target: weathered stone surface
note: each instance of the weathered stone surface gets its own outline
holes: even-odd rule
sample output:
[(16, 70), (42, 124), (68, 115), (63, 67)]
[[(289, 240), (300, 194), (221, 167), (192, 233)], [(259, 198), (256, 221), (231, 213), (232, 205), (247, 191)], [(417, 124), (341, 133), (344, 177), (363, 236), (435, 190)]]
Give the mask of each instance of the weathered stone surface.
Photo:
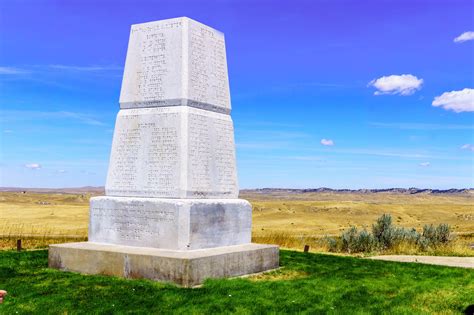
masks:
[(238, 191), (233, 124), (230, 115), (182, 106), (176, 107), (144, 108), (121, 110), (118, 115), (115, 128), (105, 193), (110, 196), (135, 196), (169, 198), (238, 198)]
[(278, 268), (279, 264), (279, 251), (277, 246), (269, 245), (250, 244), (189, 251), (177, 251), (158, 249), (122, 246), (89, 242), (50, 245), (49, 254), (49, 267), (67, 271), (72, 271), (87, 274), (97, 274), (118, 276), (126, 278), (144, 278), (161, 281), (173, 282), (186, 287), (198, 285), (208, 278), (218, 278), (245, 275)]
[(120, 99), (121, 108), (153, 107), (168, 106), (188, 106), (226, 113), (230, 112), (230, 98), (224, 38), (223, 34), (203, 24), (185, 17), (132, 25), (130, 36)]
[(90, 208), (89, 241), (101, 243), (180, 250), (189, 250), (234, 245), (247, 244), (251, 242), (251, 206), (247, 201), (240, 199), (173, 199), (118, 197), (103, 196), (91, 198)]

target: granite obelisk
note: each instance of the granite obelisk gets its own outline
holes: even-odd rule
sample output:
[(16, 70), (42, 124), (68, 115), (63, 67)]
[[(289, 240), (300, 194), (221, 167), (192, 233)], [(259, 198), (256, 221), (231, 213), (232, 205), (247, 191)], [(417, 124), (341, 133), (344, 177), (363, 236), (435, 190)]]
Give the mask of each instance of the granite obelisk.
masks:
[(49, 263), (51, 267), (91, 274), (101, 273), (131, 278), (140, 277), (173, 282), (186, 286), (199, 285), (205, 278), (235, 276), (278, 268), (278, 246), (251, 244), (251, 205), (246, 201), (238, 198), (238, 192), (233, 123), (230, 115), (231, 107), (224, 37), (222, 33), (196, 21), (184, 17), (147, 23), (132, 25), (129, 42), (120, 97), (120, 110), (117, 117), (104, 196), (90, 199), (89, 242), (51, 245), (49, 253)]

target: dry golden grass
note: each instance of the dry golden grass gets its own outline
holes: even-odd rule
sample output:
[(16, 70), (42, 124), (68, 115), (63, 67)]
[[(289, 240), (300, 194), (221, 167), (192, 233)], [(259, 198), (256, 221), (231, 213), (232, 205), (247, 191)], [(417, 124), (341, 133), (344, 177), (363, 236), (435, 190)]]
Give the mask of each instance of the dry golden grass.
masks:
[(22, 239), (23, 248), (43, 248), (50, 244), (86, 240), (87, 236), (89, 194), (50, 194), (1, 192), (0, 197), (0, 249), (5, 249), (16, 248), (16, 239)]
[(456, 233), (474, 233), (474, 194), (442, 195), (419, 194), (413, 195), (386, 193), (357, 194), (349, 193), (311, 193), (281, 196), (275, 195), (271, 197), (252, 194), (242, 196), (250, 201), (253, 206), (253, 228), (255, 233), (268, 232), (289, 232), (293, 235), (322, 237), (328, 235), (339, 235), (341, 231), (351, 226), (370, 227), (373, 222), (384, 213), (392, 214), (393, 222), (398, 226), (421, 229), (425, 224), (448, 223)]
[(254, 275), (253, 275), (247, 278), (251, 280), (252, 281), (271, 281), (288, 280), (292, 280), (308, 278), (309, 274), (306, 272), (298, 270), (292, 270), (284, 268), (280, 268), (280, 269), (268, 272), (266, 272)]
[[(413, 227), (420, 229), (426, 224), (448, 223), (456, 234), (466, 236), (457, 238), (450, 248), (437, 249), (439, 254), (458, 253), (464, 255), (474, 255), (468, 245), (474, 242), (474, 197), (473, 193), (436, 195), (430, 194), (422, 194), (370, 193), (366, 194), (346, 193), (319, 193), (262, 195), (248, 192), (240, 197), (250, 200), (253, 206), (253, 242), (278, 244), (283, 247), (301, 249), (307, 244), (311, 246), (311, 251), (327, 251), (325, 236), (336, 236), (352, 225), (369, 228), (382, 213), (391, 213), (395, 225), (409, 228)], [(29, 239), (33, 247), (41, 247), (51, 242), (85, 240), (87, 235), (89, 198), (91, 194), (57, 194), (0, 192), (0, 248), (14, 247), (17, 238)], [(416, 253), (416, 248), (393, 248), (393, 253)], [(23, 242), (27, 248), (29, 243)]]
[[(253, 228), (252, 241), (262, 243), (277, 244), (283, 247), (302, 250), (305, 245), (310, 245), (311, 251), (328, 251), (325, 236), (339, 236), (343, 230), (347, 229), (351, 226), (364, 227), (369, 230), (378, 217), (385, 213), (391, 214), (395, 225), (408, 228), (415, 228), (420, 231), (425, 224), (433, 224), (446, 223), (450, 225), (456, 237), (450, 245), (437, 248), (430, 249), (422, 253), (428, 255), (450, 255), (473, 256), (474, 252), (469, 246), (474, 243), (474, 197), (473, 193), (459, 194), (443, 194), (439, 195), (427, 194), (370, 193), (366, 194), (346, 193), (312, 193), (284, 195), (275, 193), (271, 195), (244, 194), (240, 197), (250, 200), (253, 206)], [(418, 247), (412, 245), (404, 244), (390, 250), (387, 254), (420, 254)]]

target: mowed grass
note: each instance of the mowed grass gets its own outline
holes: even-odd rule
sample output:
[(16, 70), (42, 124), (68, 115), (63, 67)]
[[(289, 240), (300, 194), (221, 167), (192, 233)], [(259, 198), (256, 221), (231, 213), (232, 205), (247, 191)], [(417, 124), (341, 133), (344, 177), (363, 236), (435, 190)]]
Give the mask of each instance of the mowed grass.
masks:
[(165, 284), (144, 280), (130, 280), (101, 276), (89, 276), (47, 269), (47, 250), (19, 252), (6, 251), (0, 252), (0, 289), (8, 290), (8, 295), (0, 308), (0, 314), (100, 314), (123, 313), (137, 314), (164, 313), (206, 314), (225, 313), (302, 313), (365, 314), (369, 313), (402, 314), (459, 314), (474, 302), (474, 271), (470, 269), (455, 268), (417, 264), (375, 261), (357, 258), (289, 251), (281, 251), (281, 269), (266, 274), (245, 278), (207, 280), (202, 287), (191, 289), (180, 288), (170, 284)]

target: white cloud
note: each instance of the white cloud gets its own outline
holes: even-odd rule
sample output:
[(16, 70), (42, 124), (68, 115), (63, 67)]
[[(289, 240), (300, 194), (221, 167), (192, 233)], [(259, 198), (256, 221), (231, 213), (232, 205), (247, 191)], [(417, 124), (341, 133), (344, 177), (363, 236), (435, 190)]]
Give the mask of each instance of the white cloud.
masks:
[(474, 153), (474, 145), (470, 144), (466, 144), (460, 147), (462, 148), (460, 149), (464, 150), (473, 151)]
[(423, 162), (419, 164), (419, 166), (424, 167), (429, 167), (431, 165), (430, 162)]
[(7, 134), (12, 133), (13, 133), (13, 130), (7, 129), (6, 128), (3, 132)]
[(334, 145), (334, 141), (330, 139), (321, 139), (320, 143), (325, 146), (332, 146)]
[(454, 39), (455, 44), (456, 43), (460, 43), (472, 40), (474, 40), (474, 32), (472, 31), (468, 31), (463, 33)]
[(466, 88), (462, 90), (456, 91), (446, 92), (439, 96), (435, 97), (431, 106), (440, 107), (446, 110), (451, 110), (457, 113), (462, 112), (474, 112), (474, 89)]
[(41, 165), (37, 163), (29, 163), (31, 164), (26, 164), (24, 165), (26, 168), (35, 170), (36, 169), (40, 169), (41, 167)]
[(369, 86), (372, 86), (379, 90), (374, 93), (375, 95), (390, 94), (410, 95), (420, 89), (423, 83), (423, 79), (418, 79), (417, 77), (410, 74), (404, 74), (400, 75), (396, 75), (384, 76), (373, 80), (369, 82)]
[(61, 169), (56, 172), (60, 173), (62, 174), (67, 172), (66, 171), (66, 170)]

